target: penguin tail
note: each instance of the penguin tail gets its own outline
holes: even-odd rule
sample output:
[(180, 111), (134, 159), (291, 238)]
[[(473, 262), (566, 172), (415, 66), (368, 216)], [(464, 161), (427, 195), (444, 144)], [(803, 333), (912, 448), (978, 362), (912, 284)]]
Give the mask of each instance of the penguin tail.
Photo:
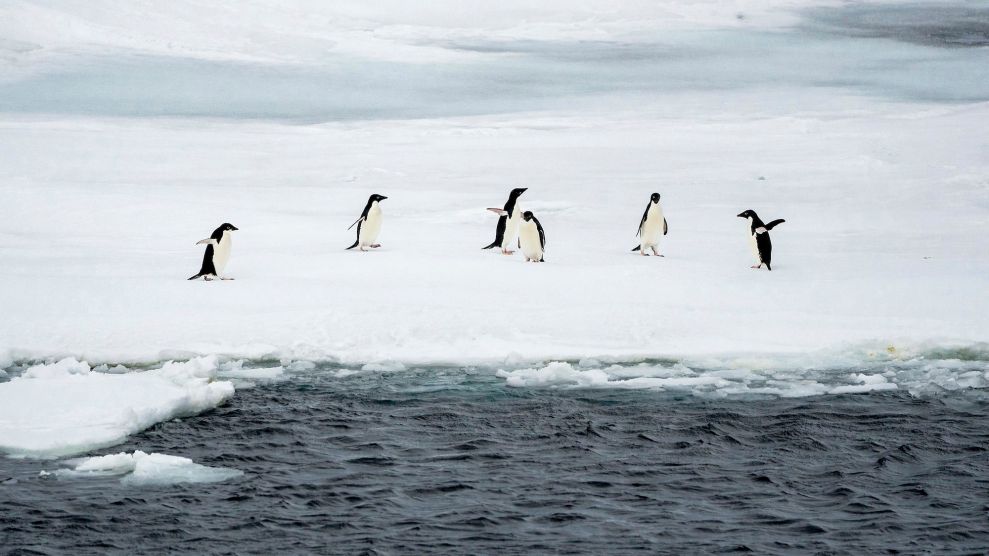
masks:
[(500, 241), (496, 240), (489, 245), (481, 248), (484, 250), (490, 249), (495, 247), (500, 243), (498, 242)]
[(641, 246), (642, 245), (634, 247), (631, 251), (634, 252), (639, 251), (641, 248)]
[(355, 240), (355, 242), (350, 246), (345, 249), (348, 250), (352, 249), (358, 245), (359, 241), (360, 240)]
[(189, 281), (194, 280), (199, 278), (203, 276), (203, 275), (204, 274), (200, 273), (188, 278)]

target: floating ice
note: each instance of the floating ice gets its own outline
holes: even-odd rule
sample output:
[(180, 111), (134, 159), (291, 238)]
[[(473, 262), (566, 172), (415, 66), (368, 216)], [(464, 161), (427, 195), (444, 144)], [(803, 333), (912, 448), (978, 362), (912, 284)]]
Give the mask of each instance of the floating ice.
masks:
[(94, 372), (87, 363), (68, 358), (54, 363), (30, 367), (22, 375), (0, 385), (0, 450), (16, 456), (55, 457), (79, 453), (119, 443), (128, 436), (160, 422), (177, 417), (196, 414), (215, 407), (234, 394), (232, 383), (213, 381), (217, 368), (217, 358), (209, 355), (186, 362), (166, 362), (159, 369), (121, 374)]
[(989, 387), (989, 361), (978, 359), (973, 360), (928, 358), (921, 353), (905, 358), (896, 353), (862, 359), (849, 354), (833, 359), (818, 353), (804, 361), (794, 357), (741, 358), (722, 360), (706, 358), (703, 365), (678, 363), (668, 364), (617, 364), (600, 368), (586, 368), (565, 362), (551, 362), (546, 366), (496, 372), (511, 387), (556, 388), (612, 388), (684, 391), (701, 396), (758, 396), (799, 397), (830, 394), (847, 394), (903, 389), (914, 395), (934, 395), (946, 391)]
[(148, 454), (139, 450), (132, 453), (122, 452), (120, 453), (68, 461), (73, 467), (69, 469), (61, 469), (53, 473), (60, 478), (68, 478), (123, 475), (121, 482), (128, 484), (161, 484), (218, 482), (243, 475), (239, 470), (200, 465), (187, 458), (157, 453)]
[(258, 383), (274, 382), (286, 379), (285, 372), (285, 368), (281, 366), (270, 367), (248, 368), (243, 368), (244, 360), (224, 364), (216, 374), (217, 378), (230, 379), (238, 389), (254, 387)]

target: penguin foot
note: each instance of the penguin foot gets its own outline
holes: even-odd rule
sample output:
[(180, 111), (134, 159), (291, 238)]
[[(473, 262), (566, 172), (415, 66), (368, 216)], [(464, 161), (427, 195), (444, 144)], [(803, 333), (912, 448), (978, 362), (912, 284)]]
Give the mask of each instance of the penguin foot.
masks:
[(381, 246), (381, 244), (373, 244), (369, 246), (372, 248), (380, 248)]
[(215, 277), (211, 277), (210, 275), (205, 275), (204, 278), (205, 281), (210, 281), (214, 280)]
[(643, 250), (641, 252), (640, 250), (640, 255), (646, 257), (651, 256)]
[(749, 268), (756, 269), (757, 269), (761, 268), (761, 265), (754, 265)]
[(503, 248), (502, 253), (505, 255), (513, 255), (515, 251), (504, 249)]
[(234, 280), (234, 278), (232, 277), (221, 277), (220, 279), (225, 281), (228, 280)]

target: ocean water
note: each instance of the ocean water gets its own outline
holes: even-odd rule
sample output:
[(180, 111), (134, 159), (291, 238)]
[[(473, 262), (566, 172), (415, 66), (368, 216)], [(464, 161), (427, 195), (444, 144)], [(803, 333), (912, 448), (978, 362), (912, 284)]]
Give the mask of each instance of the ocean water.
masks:
[(54, 473), (70, 464), (56, 460), (0, 458), (0, 524), (5, 552), (31, 554), (191, 551), (204, 554), (302, 552), (385, 554), (424, 553), (757, 553), (761, 554), (980, 553), (989, 545), (989, 396), (984, 388), (960, 388), (915, 396), (904, 389), (789, 398), (763, 395), (711, 396), (693, 389), (630, 389), (607, 387), (513, 387), (493, 369), (459, 367), (356, 371), (335, 365), (322, 365), (275, 380), (244, 384), (227, 404), (198, 416), (161, 423), (119, 446), (90, 455), (139, 450), (187, 457), (202, 465), (238, 470), (242, 475), (215, 483), (134, 484), (115, 476), (67, 476)]

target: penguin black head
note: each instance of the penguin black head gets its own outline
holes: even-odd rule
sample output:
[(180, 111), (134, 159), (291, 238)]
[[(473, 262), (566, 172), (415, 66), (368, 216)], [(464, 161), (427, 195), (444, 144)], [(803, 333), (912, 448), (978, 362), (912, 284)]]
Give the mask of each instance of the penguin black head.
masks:
[(534, 216), (532, 212), (530, 211), (525, 211), (523, 214), (523, 219), (526, 221), (530, 221)]
[(526, 188), (516, 188), (512, 190), (510, 194), (510, 198), (516, 198), (522, 194), (528, 189)]
[(225, 223), (220, 226), (220, 230), (223, 231), (236, 231), (239, 229), (238, 228), (229, 223)]
[(369, 199), (369, 202), (380, 201), (387, 199), (387, 197), (382, 195), (376, 194), (372, 194)]
[(737, 215), (737, 217), (742, 218), (757, 218), (757, 216), (755, 212), (749, 209)]
[(654, 203), (658, 203), (660, 200), (660, 195), (661, 194), (653, 192), (651, 196), (651, 202)]

